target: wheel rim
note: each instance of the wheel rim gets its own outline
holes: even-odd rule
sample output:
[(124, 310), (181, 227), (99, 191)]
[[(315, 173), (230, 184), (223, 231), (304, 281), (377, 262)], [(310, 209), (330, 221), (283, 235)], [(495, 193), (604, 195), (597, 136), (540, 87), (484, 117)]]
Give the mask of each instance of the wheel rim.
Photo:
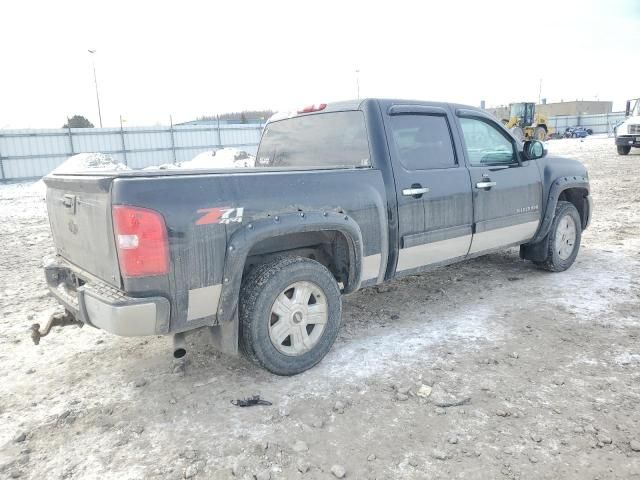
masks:
[(576, 225), (573, 217), (569, 215), (565, 215), (559, 221), (556, 233), (555, 242), (555, 249), (560, 259), (565, 260), (569, 258), (573, 252), (576, 240)]
[(328, 320), (328, 306), (326, 297), (320, 287), (313, 282), (301, 281), (290, 285), (280, 293), (274, 302), (270, 312), (269, 333), (271, 342), (278, 351), (288, 356), (299, 356), (311, 350), (319, 342)]

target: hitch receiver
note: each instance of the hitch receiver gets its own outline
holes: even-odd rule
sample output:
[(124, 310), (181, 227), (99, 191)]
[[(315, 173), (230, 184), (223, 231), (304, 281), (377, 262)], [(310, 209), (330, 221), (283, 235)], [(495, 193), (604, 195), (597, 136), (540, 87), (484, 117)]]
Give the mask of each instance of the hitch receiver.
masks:
[(41, 332), (40, 325), (36, 323), (31, 326), (31, 337), (35, 345), (39, 344), (41, 337), (48, 335), (54, 326), (61, 326), (61, 327), (73, 325), (83, 326), (84, 324), (76, 319), (69, 311), (64, 311), (66, 312), (51, 315), (44, 328)]

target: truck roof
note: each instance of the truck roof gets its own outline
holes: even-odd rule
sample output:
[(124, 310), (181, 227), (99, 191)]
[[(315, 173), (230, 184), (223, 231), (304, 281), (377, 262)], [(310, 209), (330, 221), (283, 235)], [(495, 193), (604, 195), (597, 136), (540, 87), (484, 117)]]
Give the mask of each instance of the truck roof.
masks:
[(378, 98), (365, 98), (363, 99), (354, 99), (313, 105), (314, 107), (323, 106), (320, 110), (319, 108), (309, 112), (293, 111), (287, 112), (283, 111), (275, 113), (267, 122), (268, 123), (294, 117), (300, 115), (311, 115), (321, 113), (325, 113), (352, 110), (360, 110), (363, 104), (369, 102), (378, 102), (382, 104), (392, 105), (411, 104), (422, 104), (436, 106), (449, 106), (455, 109), (462, 109), (475, 111), (487, 115), (491, 114), (480, 108), (463, 104), (452, 103), (421, 100)]

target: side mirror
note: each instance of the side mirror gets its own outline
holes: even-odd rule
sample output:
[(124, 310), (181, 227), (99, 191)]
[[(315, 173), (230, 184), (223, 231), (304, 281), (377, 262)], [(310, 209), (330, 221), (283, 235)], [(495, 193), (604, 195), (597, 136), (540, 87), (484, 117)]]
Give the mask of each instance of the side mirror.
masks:
[(541, 158), (545, 156), (547, 152), (544, 147), (543, 143), (537, 140), (528, 140), (524, 142), (523, 151), (524, 157), (528, 160), (535, 160)]

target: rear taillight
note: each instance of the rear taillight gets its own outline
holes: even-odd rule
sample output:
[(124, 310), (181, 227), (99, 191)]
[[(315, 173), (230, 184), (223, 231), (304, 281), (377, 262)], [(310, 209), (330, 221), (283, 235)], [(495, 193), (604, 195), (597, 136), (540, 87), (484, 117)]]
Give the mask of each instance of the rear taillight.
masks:
[(163, 216), (156, 211), (135, 207), (119, 205), (113, 207), (112, 211), (115, 237), (121, 272), (122, 276), (133, 277), (163, 275), (168, 273), (169, 267), (167, 232)]
[(315, 112), (323, 110), (327, 107), (327, 103), (322, 103), (318, 104), (315, 104), (307, 106), (297, 111), (298, 114)]

